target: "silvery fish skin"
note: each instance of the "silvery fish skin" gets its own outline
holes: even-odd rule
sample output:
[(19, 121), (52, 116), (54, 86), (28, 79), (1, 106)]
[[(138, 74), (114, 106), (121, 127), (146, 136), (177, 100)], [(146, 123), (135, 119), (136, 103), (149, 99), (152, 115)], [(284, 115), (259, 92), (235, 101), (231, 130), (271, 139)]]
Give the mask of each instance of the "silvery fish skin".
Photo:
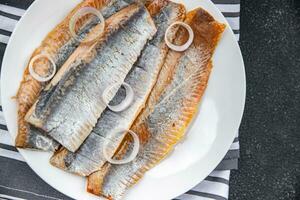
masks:
[[(72, 152), (76, 151), (92, 130), (101, 114), (105, 110), (106, 106), (102, 99), (102, 94), (104, 90), (112, 85), (121, 84), (137, 59), (148, 40), (151, 39), (156, 32), (156, 28), (149, 13), (143, 5), (134, 4), (125, 8), (114, 15), (106, 21), (106, 27), (104, 33), (96, 42), (89, 46), (86, 52), (79, 55), (74, 61), (62, 68), (65, 73), (59, 71), (56, 76), (41, 94), (38, 100), (26, 115), (26, 120), (37, 127), (42, 129), (62, 145)], [(119, 89), (115, 87), (110, 90), (107, 96), (108, 102), (112, 99)]]
[[(161, 71), (157, 82), (147, 102), (147, 107), (139, 116), (131, 129), (139, 134), (140, 140), (142, 145), (139, 154), (132, 162), (122, 165), (113, 165), (107, 164), (98, 172), (90, 176), (88, 182), (88, 191), (98, 195), (100, 194), (110, 199), (116, 200), (121, 199), (128, 188), (138, 182), (148, 170), (155, 166), (173, 150), (175, 145), (184, 137), (187, 128), (197, 111), (202, 96), (206, 88), (212, 67), (211, 60), (214, 51), (225, 27), (225, 25), (219, 23), (207, 12), (200, 8), (188, 13), (185, 22), (191, 26), (195, 34), (193, 44), (183, 53), (169, 51), (165, 64)], [(187, 40), (187, 33), (180, 29), (176, 41), (180, 43)], [(133, 148), (129, 144), (129, 149)]]
[(29, 131), (27, 137), (27, 141), (26, 148), (37, 149), (35, 150), (51, 151), (53, 152), (60, 148), (60, 144), (44, 133), (45, 132), (35, 127), (30, 125), (29, 127)]
[[(93, 7), (99, 10), (106, 19), (123, 8), (134, 2), (134, 0), (85, 0), (74, 9), (70, 13), (63, 21), (50, 32), (39, 47), (34, 52), (32, 56), (33, 57), (42, 53), (46, 53), (50, 55), (56, 64), (57, 70), (61, 68), (61, 67), (79, 45), (81, 43), (71, 37), (68, 26), (70, 18), (82, 7)], [(52, 139), (40, 130), (37, 129), (26, 122), (24, 118), (27, 112), (37, 99), (41, 90), (45, 84), (39, 82), (32, 78), (28, 70), (28, 66), (27, 66), (17, 94), (18, 110), (18, 132), (16, 140), (16, 146), (22, 148), (28, 148), (39, 149), (48, 151), (52, 151), (58, 148), (59, 144)], [(92, 27), (94, 27), (98, 22), (96, 18), (86, 18), (77, 24), (79, 31), (78, 35), (80, 38), (84, 38)], [(43, 71), (49, 71), (50, 69), (48, 63), (38, 62), (34, 63)]]
[[(148, 43), (142, 52), (140, 57), (133, 67), (131, 71), (126, 77), (125, 82), (131, 85), (135, 94), (134, 101), (128, 109), (119, 113), (116, 113), (106, 109), (101, 116), (92, 132), (79, 149), (74, 153), (70, 152), (66, 149), (62, 149), (54, 154), (50, 161), (52, 165), (82, 176), (87, 176), (96, 171), (99, 170), (106, 160), (103, 156), (103, 145), (105, 140), (111, 140), (109, 148), (111, 158), (123, 140), (124, 135), (120, 134), (120, 137), (114, 137), (114, 133), (121, 129), (130, 129), (133, 122), (144, 106), (147, 99), (157, 79), (157, 77), (167, 55), (168, 49), (164, 41), (164, 35), (167, 28), (170, 24), (176, 21), (183, 21), (185, 14), (185, 10), (182, 5), (166, 1), (160, 0), (160, 5), (156, 5), (156, 7), (150, 6), (148, 8), (153, 17), (154, 22), (158, 28), (155, 36)], [(125, 98), (126, 94), (123, 88), (120, 88), (113, 100), (114, 101)]]

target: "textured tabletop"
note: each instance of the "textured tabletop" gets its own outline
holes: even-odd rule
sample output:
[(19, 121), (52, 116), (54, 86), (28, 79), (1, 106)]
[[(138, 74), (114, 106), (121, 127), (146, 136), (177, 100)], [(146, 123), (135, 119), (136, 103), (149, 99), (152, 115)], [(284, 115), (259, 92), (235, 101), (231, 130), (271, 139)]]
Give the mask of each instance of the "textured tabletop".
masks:
[(240, 132), (241, 158), (239, 164), (239, 170), (232, 172), (232, 178), (230, 184), (230, 200), (277, 200), (279, 199), (290, 200), (300, 199), (300, 0), (241, 0), (241, 26), (240, 43), (245, 62), (247, 79), (247, 96), (245, 112)]

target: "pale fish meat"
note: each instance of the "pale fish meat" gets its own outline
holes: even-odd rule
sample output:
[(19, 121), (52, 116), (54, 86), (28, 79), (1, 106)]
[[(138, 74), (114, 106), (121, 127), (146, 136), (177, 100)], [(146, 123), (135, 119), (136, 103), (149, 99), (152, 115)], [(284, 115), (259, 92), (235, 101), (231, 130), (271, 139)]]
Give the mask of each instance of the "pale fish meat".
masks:
[[(46, 37), (38, 48), (34, 52), (31, 57), (31, 58), (42, 53), (50, 54), (55, 63), (58, 70), (65, 62), (78, 46), (81, 43), (71, 37), (69, 29), (69, 22), (71, 17), (82, 7), (93, 7), (101, 11), (105, 19), (109, 17), (123, 8), (134, 2), (134, 0), (85, 0), (70, 12), (61, 23), (54, 28)], [(40, 149), (48, 151), (53, 151), (58, 148), (59, 144), (41, 131), (42, 130), (37, 129), (26, 122), (24, 118), (27, 112), (37, 99), (44, 84), (35, 80), (29, 73), (27, 66), (23, 76), (23, 79), (21, 83), (16, 97), (18, 105), (18, 134), (15, 143), (18, 148), (29, 148)], [(91, 27), (95, 26), (98, 22), (97, 19), (90, 16), (80, 21), (76, 25), (76, 29), (79, 29), (78, 36), (83, 39), (89, 31)], [(50, 69), (49, 63), (44, 60), (35, 61), (35, 66), (42, 72), (47, 73)]]
[[(104, 90), (112, 85), (120, 85), (123, 81), (137, 59), (149, 39), (151, 39), (156, 32), (156, 27), (148, 11), (143, 5), (137, 4), (132, 4), (115, 14), (106, 21), (106, 27), (104, 32), (96, 42), (88, 46), (87, 51), (83, 52), (73, 61), (64, 65), (52, 80), (48, 86), (43, 90), (38, 100), (26, 115), (26, 120), (30, 123), (44, 131), (70, 151), (75, 152), (91, 132), (101, 114), (107, 106), (102, 99), (102, 94)], [(108, 101), (112, 100), (119, 88), (113, 87), (110, 91), (107, 96)], [(94, 31), (101, 26), (98, 24)]]
[[(153, 90), (147, 102), (146, 107), (141, 113), (131, 129), (139, 134), (140, 140), (142, 145), (139, 154), (132, 162), (122, 165), (115, 165), (105, 164), (101, 170), (89, 176), (88, 183), (88, 191), (97, 195), (101, 195), (108, 198), (117, 200), (122, 198), (127, 189), (139, 181), (147, 171), (156, 165), (163, 159), (173, 150), (175, 145), (184, 137), (187, 128), (197, 111), (202, 96), (207, 86), (212, 67), (211, 58), (221, 36), (225, 28), (225, 25), (215, 21), (213, 17), (203, 9), (200, 8), (188, 13), (185, 22), (191, 26), (194, 32), (195, 36), (193, 43), (184, 53), (169, 51), (166, 61), (159, 75), (158, 81)], [(188, 34), (180, 28), (176, 42), (182, 43), (187, 40)], [(129, 149), (132, 148), (129, 143)], [(123, 155), (119, 153), (118, 157)]]
[[(120, 134), (120, 137), (112, 137), (114, 132), (116, 132), (121, 129), (130, 129), (133, 122), (144, 106), (147, 99), (157, 79), (158, 75), (167, 55), (168, 49), (164, 41), (164, 35), (167, 28), (170, 24), (176, 21), (183, 21), (185, 17), (185, 9), (183, 5), (174, 3), (167, 0), (160, 0), (147, 7), (152, 16), (157, 28), (157, 33), (148, 43), (142, 52), (140, 58), (135, 64), (130, 72), (126, 77), (125, 82), (131, 85), (135, 94), (135, 98), (131, 106), (126, 110), (119, 113), (115, 113), (107, 109), (104, 111), (92, 132), (77, 151), (73, 153), (64, 148), (63, 148), (56, 152), (50, 160), (51, 164), (70, 172), (83, 176), (87, 176), (96, 171), (100, 170), (101, 166), (106, 162), (102, 152), (104, 140), (112, 140), (109, 151), (110, 151), (112, 157), (123, 140), (124, 135)], [(120, 88), (113, 100), (114, 101), (125, 98), (125, 92), (123, 88)]]

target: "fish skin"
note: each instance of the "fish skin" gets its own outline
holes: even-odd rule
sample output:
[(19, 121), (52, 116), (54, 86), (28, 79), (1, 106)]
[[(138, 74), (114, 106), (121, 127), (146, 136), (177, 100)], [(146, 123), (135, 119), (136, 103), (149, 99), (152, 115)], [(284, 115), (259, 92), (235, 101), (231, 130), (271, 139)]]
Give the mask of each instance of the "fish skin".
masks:
[(46, 151), (50, 151), (54, 152), (55, 151), (59, 148), (60, 144), (51, 138), (42, 131), (33, 126), (30, 126), (30, 131), (27, 137), (28, 137), (27, 142), (27, 148), (36, 149)]
[[(71, 37), (68, 26), (70, 18), (82, 7), (93, 7), (101, 11), (104, 17), (107, 18), (118, 11), (134, 2), (134, 0), (85, 0), (73, 9), (60, 24), (55, 27), (46, 37), (38, 48), (34, 52), (31, 57), (32, 58), (37, 55), (43, 53), (48, 53), (51, 57), (52, 55), (58, 71), (68, 58), (79, 45), (79, 42)], [(58, 148), (58, 143), (56, 142), (40, 130), (36, 129), (26, 122), (24, 118), (27, 112), (37, 99), (42, 89), (46, 85), (35, 80), (30, 74), (27, 66), (23, 75), (23, 79), (19, 87), (16, 97), (18, 105), (18, 133), (15, 142), (16, 147), (23, 148), (30, 148), (51, 151)], [(96, 25), (97, 21), (93, 19), (88, 21), (83, 20), (82, 23), (78, 23), (76, 28), (80, 28), (78, 36), (84, 37), (90, 28)], [(43, 70), (49, 71), (49, 66), (42, 65)], [(44, 145), (40, 145), (41, 140)], [(88, 18), (84, 19), (88, 20)], [(38, 139), (38, 141), (34, 140)]]
[[(47, 87), (42, 92), (39, 99), (26, 115), (26, 120), (37, 127), (42, 129), (48, 134), (65, 147), (72, 152), (76, 151), (92, 130), (101, 114), (105, 110), (106, 106), (102, 100), (102, 92), (109, 86), (122, 83), (143, 49), (149, 39), (151, 39), (156, 32), (156, 28), (152, 19), (146, 8), (142, 5), (136, 4), (132, 4), (115, 14), (106, 21), (106, 27), (104, 32), (100, 38), (94, 43), (88, 46), (89, 50), (84, 53), (79, 55), (75, 60), (61, 70), (68, 70), (64, 73), (58, 72)], [(118, 88), (113, 88), (107, 95), (109, 102), (118, 91)], [(95, 29), (100, 28), (98, 24)]]
[[(106, 160), (103, 156), (102, 150), (104, 142), (109, 139), (114, 141), (110, 149), (110, 155), (112, 157), (124, 138), (121, 134), (120, 137), (112, 138), (113, 132), (122, 128), (125, 129), (129, 129), (137, 116), (145, 105), (145, 103), (155, 83), (168, 51), (168, 48), (164, 41), (164, 33), (170, 24), (176, 21), (182, 21), (185, 17), (185, 9), (183, 5), (167, 1), (160, 0), (160, 4), (155, 7), (151, 6), (148, 7), (149, 12), (152, 14), (154, 22), (158, 28), (156, 35), (148, 43), (142, 52), (140, 57), (127, 76), (125, 82), (131, 85), (135, 94), (135, 98), (132, 105), (124, 111), (116, 113), (106, 109), (101, 116), (92, 132), (77, 151), (74, 154), (66, 149), (62, 149), (54, 154), (50, 160), (51, 164), (72, 173), (75, 173), (82, 176), (87, 176), (100, 169)], [(113, 101), (125, 98), (126, 94), (123, 88), (120, 88)]]
[[(195, 34), (194, 42), (184, 53), (169, 51), (165, 64), (161, 71), (157, 82), (147, 102), (147, 106), (138, 117), (131, 129), (140, 135), (141, 148), (139, 154), (132, 162), (122, 165), (112, 165), (108, 163), (99, 171), (89, 176), (87, 190), (92, 193), (103, 196), (110, 199), (118, 200), (122, 198), (128, 188), (135, 184), (142, 178), (145, 173), (156, 165), (167, 156), (173, 150), (175, 145), (185, 136), (185, 132), (192, 119), (196, 114), (202, 96), (206, 88), (212, 67), (211, 58), (219, 40), (225, 28), (225, 25), (217, 22), (211, 15), (201, 8), (199, 8), (188, 13), (185, 22), (191, 26)], [(188, 35), (180, 29), (176, 41), (186, 41)], [(117, 155), (118, 157), (122, 156), (123, 152)], [(129, 148), (131, 150), (132, 144)]]

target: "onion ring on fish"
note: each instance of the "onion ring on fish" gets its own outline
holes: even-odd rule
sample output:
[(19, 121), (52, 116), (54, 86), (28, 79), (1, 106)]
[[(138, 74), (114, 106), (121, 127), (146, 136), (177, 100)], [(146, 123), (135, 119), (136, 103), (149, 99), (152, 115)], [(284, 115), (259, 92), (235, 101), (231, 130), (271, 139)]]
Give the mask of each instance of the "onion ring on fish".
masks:
[[(189, 47), (192, 43), (194, 39), (194, 33), (191, 27), (187, 24), (183, 22), (178, 21), (171, 24), (168, 28), (165, 33), (165, 41), (168, 47), (175, 51), (181, 52), (184, 51), (189, 48)], [(168, 39), (168, 34), (173, 26), (176, 26), (174, 25), (179, 25), (183, 27), (188, 31), (189, 37), (188, 41), (185, 44), (181, 45), (175, 45), (171, 43)]]
[[(69, 22), (69, 29), (71, 34), (73, 38), (80, 42), (89, 42), (93, 41), (97, 38), (103, 33), (105, 26), (105, 20), (101, 12), (96, 9), (92, 7), (83, 7), (75, 13), (72, 17)], [(79, 38), (75, 31), (75, 26), (77, 22), (79, 19), (88, 14), (92, 14), (96, 16), (100, 21), (100, 29), (95, 36), (90, 38), (90, 39)]]
[[(53, 78), (56, 72), (56, 65), (55, 63), (49, 54), (40, 54), (38, 55), (33, 57), (30, 62), (29, 65), (29, 72), (32, 77), (36, 80), (40, 82), (46, 82)], [(41, 59), (41, 58), (45, 58), (50, 62), (53, 67), (53, 70), (51, 74), (45, 77), (40, 75), (34, 71), (36, 70), (33, 69), (33, 65), (36, 60)]]
[(110, 141), (111, 143), (111, 139), (106, 139), (103, 145), (103, 155), (104, 157), (107, 161), (108, 162), (112, 164), (125, 164), (130, 162), (134, 160), (136, 157), (139, 151), (140, 145), (140, 141), (138, 135), (134, 132), (133, 131), (124, 129), (123, 131), (122, 129), (117, 131), (116, 131), (114, 135), (113, 133), (113, 137), (115, 137), (115, 134), (119, 134), (119, 133), (123, 134), (125, 133), (129, 133), (133, 139), (133, 145), (134, 145), (131, 153), (128, 157), (121, 160), (116, 160), (112, 158), (111, 157), (107, 151), (107, 147), (109, 143)]
[(108, 101), (107, 103), (106, 97), (107, 95), (111, 90), (113, 88), (120, 85), (120, 84), (117, 84), (111, 86), (106, 88), (103, 93), (102, 96), (102, 98), (107, 107), (111, 110), (115, 112), (120, 112), (126, 110), (132, 103), (134, 99), (134, 92), (131, 86), (125, 82), (121, 84), (121, 85), (123, 85), (126, 91), (126, 96), (125, 98), (120, 104), (112, 106), (111, 104), (110, 106)]

